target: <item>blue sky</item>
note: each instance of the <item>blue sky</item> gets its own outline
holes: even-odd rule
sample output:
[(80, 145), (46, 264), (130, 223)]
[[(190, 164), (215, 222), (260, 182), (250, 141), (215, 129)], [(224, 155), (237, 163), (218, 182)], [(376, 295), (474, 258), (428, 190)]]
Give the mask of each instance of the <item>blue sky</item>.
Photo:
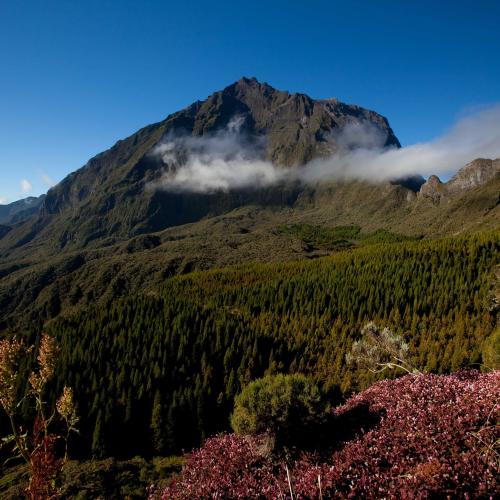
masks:
[(497, 0), (451, 1), (300, 1), (291, 0), (217, 1), (26, 1), (0, 0), (0, 202), (45, 192), (48, 186), (83, 165), (88, 159), (134, 131), (220, 89), (243, 76), (254, 76), (280, 89), (304, 92), (315, 98), (335, 97), (376, 110), (387, 117), (403, 145), (429, 140), (442, 134), (463, 114), (500, 101), (500, 38), (498, 34), (500, 4)]

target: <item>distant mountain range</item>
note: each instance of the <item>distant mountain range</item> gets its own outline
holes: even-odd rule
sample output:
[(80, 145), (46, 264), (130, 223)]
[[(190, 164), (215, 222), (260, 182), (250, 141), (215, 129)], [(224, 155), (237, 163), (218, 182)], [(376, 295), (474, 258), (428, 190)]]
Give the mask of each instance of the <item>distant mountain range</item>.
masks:
[(8, 204), (0, 205), (0, 224), (8, 225), (9, 224), (15, 224), (23, 221), (27, 219), (31, 216), (37, 213), (45, 197), (45, 195), (38, 197), (28, 197)]
[[(477, 159), (463, 168), (446, 184), (433, 175), (426, 181), (419, 176), (376, 183), (348, 180), (308, 185), (291, 181), (235, 189), (194, 192), (158, 188), (167, 174), (176, 172), (190, 152), (190, 146), (200, 139), (223, 138), (217, 147), (224, 149), (224, 134), (236, 127), (244, 148), (258, 159), (270, 162), (279, 170), (303, 165), (315, 159), (327, 157), (343, 147), (356, 148), (358, 138), (355, 133), (346, 138), (346, 131), (368, 126), (382, 146), (398, 148), (400, 144), (385, 117), (358, 106), (345, 104), (335, 99), (315, 100), (305, 95), (279, 91), (254, 79), (243, 78), (228, 87), (169, 116), (163, 121), (146, 127), (93, 158), (39, 198), (31, 198), (0, 207), (0, 329), (17, 328), (18, 322), (48, 319), (66, 309), (156, 286), (173, 273), (256, 260), (275, 261), (318, 256), (327, 252), (282, 229), (287, 225), (323, 227), (354, 225), (364, 234), (382, 229), (396, 234), (423, 237), (499, 227), (500, 160)], [(169, 144), (182, 137), (182, 147), (174, 153)], [(236, 158), (239, 154), (238, 143), (228, 145)]]

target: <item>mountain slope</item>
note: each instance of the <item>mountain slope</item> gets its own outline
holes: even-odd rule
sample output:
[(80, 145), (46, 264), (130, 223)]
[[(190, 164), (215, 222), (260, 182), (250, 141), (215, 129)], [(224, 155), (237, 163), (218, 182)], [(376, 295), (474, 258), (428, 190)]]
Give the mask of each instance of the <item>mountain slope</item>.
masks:
[[(384, 117), (357, 106), (343, 104), (335, 100), (314, 100), (304, 95), (278, 91), (253, 79), (242, 79), (229, 87), (168, 117), (164, 121), (144, 128), (95, 157), (48, 192), (38, 213), (16, 224), (0, 226), (0, 331), (9, 328), (16, 330), (36, 325), (65, 311), (136, 292), (155, 290), (169, 275), (254, 261), (274, 262), (316, 257), (330, 253), (332, 248), (303, 238), (303, 233), (313, 234), (339, 226), (356, 225), (362, 237), (380, 230), (413, 237), (428, 237), (499, 228), (500, 161), (477, 160), (466, 166), (448, 183), (437, 182), (432, 176), (423, 186), (419, 176), (400, 182), (371, 183), (364, 181), (340, 181), (307, 186), (294, 182), (257, 188), (203, 193), (175, 192), (152, 188), (171, 166), (153, 152), (173, 136), (185, 138), (188, 145), (200, 139), (217, 137), (237, 122), (240, 134), (244, 136), (258, 156), (272, 161), (280, 168), (291, 168), (310, 159), (330, 154), (338, 147), (339, 133), (350, 125), (363, 126), (368, 123), (382, 134), (386, 145), (397, 147), (399, 143)], [(292, 232), (282, 229), (291, 225), (297, 227)], [(237, 150), (241, 143), (229, 145)]]
[(120, 239), (143, 233), (198, 220), (205, 216), (226, 212), (239, 206), (255, 203), (265, 205), (287, 206), (294, 202), (298, 194), (297, 186), (265, 190), (249, 189), (228, 193), (219, 192), (210, 194), (176, 193), (147, 188), (164, 174), (166, 168), (161, 159), (151, 153), (157, 145), (174, 135), (186, 137), (210, 136), (228, 127), (236, 117), (239, 121), (239, 130), (257, 147), (257, 141), (261, 147), (260, 156), (284, 167), (303, 164), (313, 158), (330, 154), (337, 148), (336, 134), (348, 125), (368, 123), (382, 134), (386, 145), (400, 146), (386, 119), (374, 112), (333, 100), (316, 101), (305, 95), (278, 91), (253, 79), (244, 78), (222, 91), (215, 93), (203, 102), (197, 102), (159, 123), (146, 127), (90, 160), (84, 167), (69, 176), (48, 192), (38, 218), (30, 220), (10, 233), (8, 239), (0, 241), (0, 256), (9, 248), (19, 248), (29, 244), (39, 251), (41, 245), (48, 254), (53, 254), (66, 247), (81, 248), (91, 244), (99, 244), (108, 237)]
[(432, 200), (416, 196), (405, 188), (388, 184), (374, 185), (364, 182), (337, 183), (302, 193), (293, 207), (277, 208), (249, 205), (218, 216), (117, 242), (104, 248), (67, 251), (41, 261), (29, 254), (20, 259), (14, 254), (0, 263), (0, 331), (9, 326), (14, 329), (24, 328), (53, 317), (63, 311), (84, 307), (97, 301), (106, 301), (138, 291), (146, 292), (157, 289), (166, 278), (174, 274), (253, 261), (268, 262), (280, 262), (328, 255), (331, 251), (301, 239), (300, 235), (282, 231), (283, 225), (310, 225), (321, 229), (355, 224), (361, 228), (362, 233), (369, 233), (381, 229), (410, 236), (435, 236), (498, 229), (500, 218), (500, 177), (496, 176), (485, 184), (440, 204), (435, 204)]

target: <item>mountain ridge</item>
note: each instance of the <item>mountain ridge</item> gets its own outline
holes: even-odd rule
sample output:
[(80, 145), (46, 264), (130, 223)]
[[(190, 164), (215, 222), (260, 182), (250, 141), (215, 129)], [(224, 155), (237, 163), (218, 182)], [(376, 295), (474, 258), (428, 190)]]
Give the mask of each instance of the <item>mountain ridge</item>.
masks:
[(495, 159), (477, 158), (458, 170), (449, 181), (444, 183), (435, 175), (431, 175), (424, 184), (420, 188), (419, 195), (425, 197), (429, 198), (438, 203), (442, 200), (454, 195), (471, 190), (489, 181), (500, 173), (500, 159)]
[(38, 210), (41, 206), (46, 195), (43, 194), (37, 198), (32, 196), (9, 203), (0, 205), (0, 224), (9, 225), (24, 221), (31, 216), (36, 214)]

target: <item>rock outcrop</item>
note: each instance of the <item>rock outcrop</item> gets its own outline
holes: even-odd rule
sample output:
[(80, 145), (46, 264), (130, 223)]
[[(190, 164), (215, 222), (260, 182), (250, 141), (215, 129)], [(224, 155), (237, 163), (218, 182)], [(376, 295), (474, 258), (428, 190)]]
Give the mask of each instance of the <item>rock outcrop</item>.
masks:
[(467, 191), (483, 184), (500, 173), (500, 159), (493, 160), (480, 158), (471, 162), (458, 171), (450, 180), (447, 184), (447, 191), (452, 194), (456, 192), (460, 192)]
[(438, 203), (444, 199), (458, 195), (471, 190), (485, 183), (500, 174), (500, 159), (493, 160), (480, 158), (472, 161), (459, 170), (448, 182), (444, 183), (435, 175), (431, 175), (421, 187), (418, 195), (421, 197), (431, 199), (434, 203)]

